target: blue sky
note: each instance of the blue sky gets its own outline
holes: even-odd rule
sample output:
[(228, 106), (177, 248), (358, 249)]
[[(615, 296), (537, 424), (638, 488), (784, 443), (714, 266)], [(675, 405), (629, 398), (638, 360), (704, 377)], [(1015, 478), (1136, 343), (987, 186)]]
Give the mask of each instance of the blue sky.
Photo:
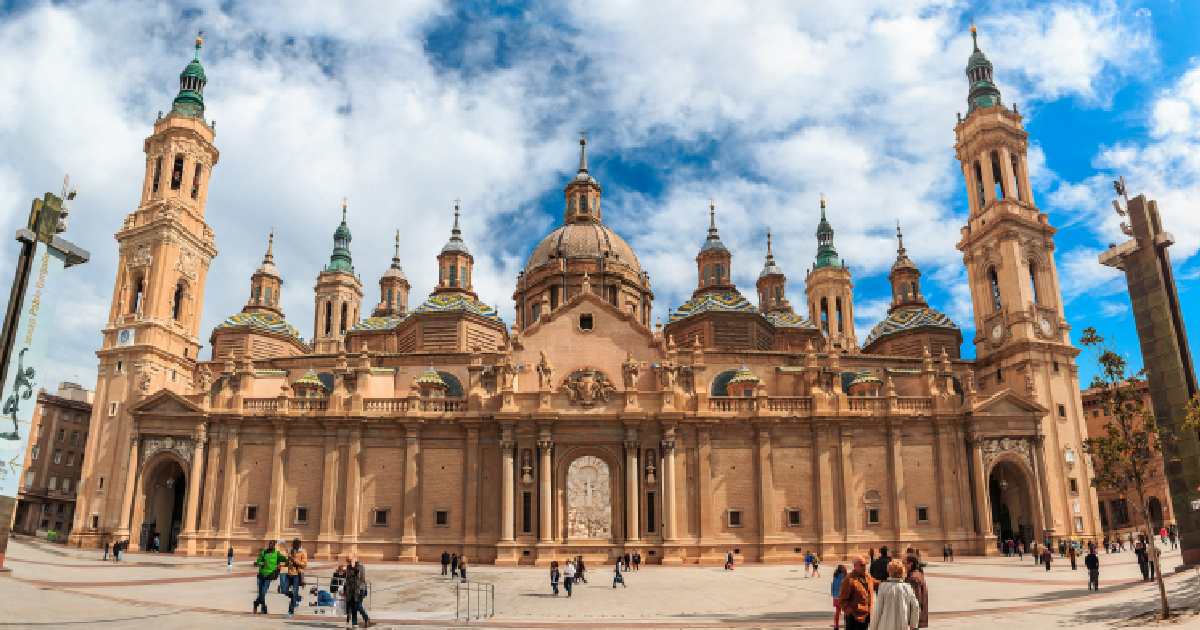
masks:
[[(143, 165), (141, 145), (158, 111), (168, 109), (197, 29), (206, 31), (207, 115), (216, 122), (221, 161), (213, 174), (207, 213), (220, 251), (209, 275), (201, 336), (240, 307), (272, 226), (288, 318), (311, 336), (312, 283), (328, 256), (342, 196), (349, 198), (354, 260), (366, 288), (365, 310), (378, 300), (377, 279), (390, 262), (392, 230), (402, 229), (402, 259), (417, 301), (427, 295), (435, 276), (434, 256), (448, 234), (452, 199), (463, 200), (465, 237), (476, 257), (476, 290), (511, 322), (514, 280), (532, 246), (561, 219), (561, 188), (574, 168), (577, 132), (588, 131), (592, 172), (603, 184), (605, 220), (634, 246), (651, 277), (657, 318), (686, 299), (695, 283), (694, 255), (705, 234), (708, 198), (715, 199), (723, 238), (734, 252), (734, 280), (751, 297), (770, 225), (793, 305), (803, 308), (803, 276), (814, 255), (818, 195), (827, 194), (838, 249), (854, 272), (858, 333), (863, 337), (886, 310), (895, 221), (903, 223), (909, 252), (924, 271), (926, 296), (964, 328), (964, 354), (973, 355), (971, 309), (956, 238), (965, 218), (965, 191), (953, 152), (955, 114), (965, 110), (968, 25), (974, 20), (1006, 103), (1017, 102), (1030, 132), (1035, 200), (1059, 229), (1055, 252), (1073, 336), (1093, 324), (1137, 364), (1139, 355), (1121, 277), (1095, 263), (1101, 248), (1122, 238), (1109, 204), (1115, 174), (1158, 200), (1178, 244), (1172, 250), (1187, 322), (1200, 322), (1200, 259), (1200, 45), (1193, 36), (1200, 8), (1189, 2), (957, 2), (949, 0), (859, 0), (836, 3), (571, 2), (559, 3), (272, 3), (0, 2), (0, 227), (11, 231), (24, 217), (30, 197), (56, 188), (67, 171), (81, 188), (70, 236), (93, 252), (93, 262), (70, 273), (62, 288), (51, 381), (66, 378), (94, 383), (95, 350), (107, 313), (117, 251), (111, 235), (137, 202)], [(1081, 355), (1081, 381), (1090, 380), (1092, 358)]]

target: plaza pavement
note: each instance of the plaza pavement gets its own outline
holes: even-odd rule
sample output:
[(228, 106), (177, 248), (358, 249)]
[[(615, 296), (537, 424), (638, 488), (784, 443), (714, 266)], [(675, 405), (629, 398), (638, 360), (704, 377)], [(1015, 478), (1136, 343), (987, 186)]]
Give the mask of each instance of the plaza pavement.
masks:
[[(102, 562), (98, 554), (18, 537), (10, 544), (8, 562), (12, 577), (0, 579), (0, 600), (6, 604), (0, 628), (117, 628), (167, 630), (189, 628), (342, 627), (328, 618), (304, 614), (286, 621), (286, 598), (272, 591), (268, 597), (271, 617), (249, 615), (254, 593), (253, 569), (248, 558), (237, 559), (233, 575), (226, 574), (224, 559), (132, 553), (119, 565)], [(625, 577), (629, 588), (611, 589), (611, 567), (588, 567), (589, 584), (578, 585), (573, 598), (551, 596), (545, 568), (471, 566), (471, 580), (496, 584), (495, 618), (470, 626), (518, 628), (696, 628), (719, 627), (762, 628), (829, 628), (831, 620), (829, 579), (837, 563), (825, 563), (820, 578), (805, 578), (802, 565), (743, 565), (728, 573), (719, 567), (646, 567)], [(961, 558), (951, 565), (929, 557), (928, 576), (932, 628), (1000, 625), (1028, 630), (1072, 628), (1108, 628), (1156, 607), (1154, 583), (1142, 583), (1132, 553), (1101, 555), (1101, 592), (1094, 594), (1086, 590), (1086, 571), (1071, 571), (1068, 561), (1056, 559), (1049, 574), (1027, 558)], [(454, 620), (454, 590), (436, 565), (368, 564), (368, 573), (375, 591), (367, 607), (378, 627), (432, 628), (459, 627)], [(1173, 606), (1190, 606), (1192, 612), (1169, 627), (1200, 628), (1200, 573), (1193, 570), (1167, 576)], [(309, 576), (328, 576), (333, 569), (329, 562), (312, 562)], [(1179, 563), (1177, 551), (1163, 556), (1168, 569)]]

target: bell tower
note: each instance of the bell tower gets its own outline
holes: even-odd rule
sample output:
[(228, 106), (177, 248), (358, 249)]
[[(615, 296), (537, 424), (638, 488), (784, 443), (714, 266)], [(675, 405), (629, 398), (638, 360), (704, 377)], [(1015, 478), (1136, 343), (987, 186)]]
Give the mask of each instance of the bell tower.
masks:
[(434, 289), (434, 294), (457, 294), (476, 300), (477, 296), (473, 290), (472, 280), (474, 259), (464, 241), (460, 227), (460, 206), (456, 200), (454, 207), (454, 220), (450, 238), (437, 256), (439, 272), (439, 283)]
[(857, 351), (857, 339), (855, 335), (853, 308), (853, 286), (850, 272), (834, 247), (834, 231), (826, 216), (826, 201), (823, 195), (820, 199), (820, 218), (817, 231), (818, 250), (816, 261), (806, 276), (806, 294), (811, 320), (824, 333), (830, 344), (845, 352)]
[(1043, 449), (1045, 470), (1040, 487), (1045, 513), (1054, 514), (1053, 523), (1046, 523), (1047, 535), (1068, 536), (1097, 535), (1100, 531), (1089, 475), (1081, 455), (1086, 434), (1075, 356), (1079, 353), (1070, 340), (1053, 253), (1055, 230), (1034, 203), (1027, 167), (1028, 136), (1016, 107), (1006, 107), (993, 80), (993, 65), (978, 47), (977, 32), (972, 25), (973, 50), (966, 68), (969, 87), (967, 116), (960, 117), (955, 129), (957, 154), (966, 184), (969, 213), (957, 247), (963, 253), (972, 299), (975, 328), (976, 383), (982, 397), (1007, 388), (1049, 409), (1035, 437)]
[(126, 216), (116, 234), (119, 256), (109, 315), (102, 334), (96, 390), (71, 539), (76, 544), (101, 544), (104, 537), (128, 537), (133, 488), (128, 482), (139, 439), (132, 425), (128, 407), (150, 394), (164, 388), (182, 394), (188, 392), (200, 344), (198, 337), (206, 275), (216, 252), (213, 231), (204, 220), (209, 176), (218, 159), (213, 126), (205, 120), (204, 89), (208, 81), (199, 58), (203, 40), (196, 37), (194, 57), (179, 75), (179, 91), (168, 114), (156, 119), (151, 135), (144, 141), (145, 171), (138, 208)]
[(363, 290), (361, 282), (354, 270), (350, 249), (352, 237), (347, 221), (347, 201), (342, 201), (342, 219), (334, 234), (334, 246), (328, 265), (319, 273), (315, 289), (315, 303), (313, 344), (315, 353), (334, 354), (343, 349), (344, 336), (359, 320)]

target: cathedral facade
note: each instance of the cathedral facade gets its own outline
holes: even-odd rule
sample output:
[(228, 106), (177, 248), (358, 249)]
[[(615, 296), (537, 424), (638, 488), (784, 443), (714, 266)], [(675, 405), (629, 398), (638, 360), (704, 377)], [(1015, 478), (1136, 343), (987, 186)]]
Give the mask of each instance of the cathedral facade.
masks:
[(301, 538), (318, 557), (352, 554), (378, 559), (433, 560), (445, 549), (496, 564), (545, 563), (571, 554), (597, 559), (635, 550), (652, 563), (721, 562), (727, 552), (754, 561), (798, 561), (806, 549), (836, 557), (882, 545), (936, 550), (948, 542), (960, 553), (990, 553), (997, 539), (1095, 538), (1101, 532), (1082, 444), (1087, 433), (1053, 254), (1055, 230), (1034, 203), (1026, 166), (1027, 135), (1017, 110), (1002, 104), (990, 63), (977, 46), (968, 63), (969, 109), (954, 128), (970, 211), (959, 242), (974, 304), (975, 359), (961, 359), (961, 329), (927, 304), (918, 267), (907, 255), (898, 229), (890, 311), (861, 342), (854, 328), (853, 273), (836, 251), (831, 211), (821, 199), (817, 257), (805, 272), (805, 307), (793, 307), (770, 237), (753, 296), (744, 295), (731, 278), (732, 253), (721, 240), (714, 207), (696, 257), (696, 291), (660, 326), (650, 322), (654, 292), (633, 248), (603, 222), (602, 186), (590, 173), (583, 139), (577, 172), (565, 185), (562, 223), (534, 247), (514, 286), (515, 321), (508, 324), (472, 290), (473, 256), (456, 219), (438, 259), (438, 285), (411, 303), (399, 249), (378, 280), (378, 302), (364, 310), (364, 283), (354, 265), (345, 205), (328, 263), (315, 281), (311, 338), (305, 340), (280, 309), (282, 282), (270, 239), (261, 265), (252, 273), (246, 306), (210, 331), (211, 356), (201, 357), (200, 319), (206, 272), (218, 250), (205, 217), (207, 188), (219, 155), (204, 110), (205, 73), (197, 55), (181, 74), (179, 96), (145, 141), (146, 169), (140, 202), (115, 234), (121, 251), (108, 322), (103, 332), (95, 403), (71, 541), (80, 546), (127, 538), (136, 549), (158, 532), (164, 549), (200, 555), (257, 549), (266, 540)]

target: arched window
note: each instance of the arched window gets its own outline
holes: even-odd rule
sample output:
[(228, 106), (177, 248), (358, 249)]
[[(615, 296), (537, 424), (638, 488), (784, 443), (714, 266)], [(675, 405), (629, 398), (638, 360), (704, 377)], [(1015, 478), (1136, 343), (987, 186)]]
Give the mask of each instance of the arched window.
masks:
[(184, 159), (182, 154), (177, 154), (175, 157), (171, 177), (171, 183), (170, 187), (172, 190), (176, 190), (180, 189), (182, 183), (183, 169), (183, 161)]
[(582, 214), (588, 214), (590, 210), (588, 200), (587, 194), (581, 194), (579, 198), (580, 202), (580, 208)]
[(724, 266), (719, 263), (715, 265), (716, 273), (715, 271), (716, 279), (717, 283), (724, 283), (724, 272), (725, 274)]
[(130, 302), (130, 313), (137, 313), (140, 311), (144, 294), (144, 283), (142, 277), (138, 276), (134, 281), (132, 291), (133, 291)]
[(989, 285), (989, 291), (991, 296), (993, 312), (998, 312), (1001, 308), (1001, 297), (997, 274), (994, 267), (989, 267), (987, 274)]
[(458, 267), (453, 264), (449, 266), (449, 286), (454, 287), (458, 286)]
[(840, 297), (835, 298), (836, 317), (837, 331), (842, 334), (845, 330), (844, 325), (844, 320), (842, 303)]
[(1017, 155), (1013, 154), (1011, 156), (1011, 162), (1014, 184), (1013, 196), (1019, 201), (1021, 200), (1021, 192), (1022, 188), (1021, 183), (1021, 173), (1019, 165), (1019, 161)]
[(461, 286), (465, 287), (469, 286), (468, 269), (465, 265), (460, 267), (459, 274), (462, 283)]
[(437, 372), (447, 387), (446, 398), (462, 398), (465, 394), (460, 380), (454, 375), (448, 372), (439, 370)]
[(332, 302), (325, 302), (324, 329), (324, 334), (327, 336), (332, 333)]
[(1007, 193), (998, 154), (995, 150), (990, 153), (990, 159), (992, 170), (992, 177), (993, 181), (995, 198), (1000, 199), (1006, 198)]
[(1029, 279), (1032, 297), (1035, 304), (1041, 304), (1038, 288), (1037, 273), (1037, 264), (1031, 260), (1028, 263)]
[(822, 297), (820, 304), (820, 322), (822, 330), (828, 335), (830, 331), (829, 321), (830, 321), (829, 307), (827, 298)]
[(159, 190), (160, 184), (162, 161), (162, 157), (160, 156), (155, 159), (152, 184), (152, 192), (156, 193)]
[(386, 296), (385, 300), (386, 304), (391, 305), (393, 302), (393, 288), (388, 287), (386, 291)]
[(198, 199), (200, 186), (201, 174), (201, 163), (196, 163), (195, 165), (190, 195), (194, 199)]
[(267, 304), (273, 304), (272, 299), (272, 288), (269, 286), (265, 288), (265, 300)]
[(557, 308), (559, 300), (559, 286), (551, 286), (550, 289), (550, 306), (551, 310)]
[(339, 334), (345, 334), (349, 317), (348, 303), (342, 302), (341, 309), (339, 327)]
[(180, 321), (183, 313), (183, 304), (185, 293), (185, 285), (180, 281), (177, 285), (173, 296), (172, 317), (175, 321)]
[(530, 320), (530, 324), (537, 322), (540, 316), (541, 304), (536, 302), (531, 306)]
[(714, 379), (710, 391), (710, 396), (727, 396), (729, 382), (737, 372), (733, 368), (719, 373)]
[(976, 199), (978, 204), (978, 208), (982, 209), (985, 204), (985, 193), (981, 165), (977, 159), (974, 163), (974, 174), (976, 193)]

